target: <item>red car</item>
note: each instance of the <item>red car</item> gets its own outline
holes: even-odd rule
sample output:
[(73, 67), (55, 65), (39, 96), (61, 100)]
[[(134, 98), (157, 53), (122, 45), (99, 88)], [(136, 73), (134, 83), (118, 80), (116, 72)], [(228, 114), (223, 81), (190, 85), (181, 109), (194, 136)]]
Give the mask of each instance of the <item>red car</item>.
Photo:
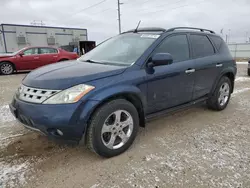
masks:
[(42, 66), (62, 61), (77, 59), (78, 57), (77, 53), (72, 52), (68, 52), (64, 50), (59, 48), (59, 49), (51, 47), (28, 47), (11, 54), (0, 54), (0, 74), (8, 75), (13, 73), (14, 71), (25, 70), (32, 70)]

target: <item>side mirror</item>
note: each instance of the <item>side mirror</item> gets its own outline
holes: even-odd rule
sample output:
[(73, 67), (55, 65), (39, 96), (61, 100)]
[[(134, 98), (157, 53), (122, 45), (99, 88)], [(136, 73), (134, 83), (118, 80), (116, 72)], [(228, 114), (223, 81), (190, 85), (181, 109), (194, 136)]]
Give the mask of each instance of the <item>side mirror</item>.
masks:
[(24, 55), (24, 53), (22, 52), (18, 54), (20, 55), (18, 56), (23, 57)]
[(147, 65), (150, 67), (159, 66), (168, 65), (173, 63), (173, 58), (171, 54), (167, 53), (156, 53), (156, 55), (155, 53), (151, 59), (151, 62)]

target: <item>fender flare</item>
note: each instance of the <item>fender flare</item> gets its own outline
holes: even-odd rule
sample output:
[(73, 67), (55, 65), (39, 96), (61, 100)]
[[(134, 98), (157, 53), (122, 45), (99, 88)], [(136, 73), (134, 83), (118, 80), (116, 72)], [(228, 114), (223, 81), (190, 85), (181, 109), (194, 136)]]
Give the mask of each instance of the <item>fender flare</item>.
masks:
[(107, 88), (106, 88), (100, 91), (92, 96), (90, 96), (90, 100), (93, 100), (100, 101), (100, 103), (101, 103), (106, 100), (113, 97), (118, 96), (125, 94), (131, 94), (135, 96), (139, 99), (142, 104), (143, 108), (146, 107), (146, 96), (144, 96), (139, 88), (135, 86), (127, 85), (118, 85), (113, 87)]
[(135, 86), (127, 85), (117, 85), (117, 86), (106, 88), (102, 90), (92, 94), (88, 99), (90, 101), (95, 101), (95, 104), (90, 111), (86, 112), (83, 106), (84, 106), (84, 101), (83, 103), (81, 111), (81, 115), (85, 116), (84, 120), (88, 120), (85, 122), (85, 126), (82, 138), (80, 142), (81, 143), (85, 143), (86, 135), (86, 130), (88, 126), (88, 122), (93, 114), (95, 113), (96, 109), (108, 101), (113, 100), (111, 99), (117, 98), (131, 94), (136, 97), (140, 101), (142, 109), (140, 112), (138, 112), (140, 120), (140, 125), (141, 127), (145, 127), (145, 110), (144, 110), (146, 106), (146, 96), (143, 95), (140, 89)]
[(233, 68), (229, 67), (225, 69), (217, 76), (217, 77), (213, 85), (210, 93), (209, 96), (211, 96), (216, 88), (217, 85), (220, 79), (224, 76), (228, 74), (230, 74), (234, 75), (233, 81), (232, 84), (232, 94), (234, 90), (234, 88), (235, 72)]

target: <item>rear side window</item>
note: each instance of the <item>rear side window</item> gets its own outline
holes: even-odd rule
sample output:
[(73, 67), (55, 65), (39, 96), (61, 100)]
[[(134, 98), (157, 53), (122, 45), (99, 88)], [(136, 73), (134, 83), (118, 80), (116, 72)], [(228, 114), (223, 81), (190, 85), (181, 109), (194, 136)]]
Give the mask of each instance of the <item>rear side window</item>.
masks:
[(214, 36), (210, 36), (210, 37), (214, 44), (218, 51), (219, 50), (220, 50), (222, 42), (222, 39), (218, 37)]
[(210, 36), (211, 39), (215, 46), (219, 52), (225, 52), (230, 53), (230, 52), (227, 45), (226, 44), (220, 37), (214, 36)]
[(40, 54), (49, 54), (58, 53), (56, 49), (52, 48), (40, 48)]
[(154, 54), (157, 53), (169, 53), (172, 55), (174, 62), (178, 62), (183, 61), (189, 59), (189, 47), (186, 35), (174, 35), (167, 38), (166, 38), (154, 52)]
[(202, 35), (190, 35), (190, 37), (192, 45), (194, 58), (204, 57), (212, 55), (215, 53), (213, 45), (211, 43), (207, 37), (208, 36)]

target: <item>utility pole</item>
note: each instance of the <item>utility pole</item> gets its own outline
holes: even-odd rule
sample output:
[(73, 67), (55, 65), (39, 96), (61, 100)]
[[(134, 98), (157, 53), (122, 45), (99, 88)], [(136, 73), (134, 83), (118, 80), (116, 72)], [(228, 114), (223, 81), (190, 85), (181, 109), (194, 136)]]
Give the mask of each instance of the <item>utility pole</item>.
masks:
[(230, 43), (231, 37), (231, 29), (229, 29), (228, 40), (227, 38), (228, 43)]
[(118, 1), (118, 17), (119, 31), (119, 35), (121, 32), (121, 19), (120, 6), (122, 3), (120, 3), (120, 0), (116, 0)]

